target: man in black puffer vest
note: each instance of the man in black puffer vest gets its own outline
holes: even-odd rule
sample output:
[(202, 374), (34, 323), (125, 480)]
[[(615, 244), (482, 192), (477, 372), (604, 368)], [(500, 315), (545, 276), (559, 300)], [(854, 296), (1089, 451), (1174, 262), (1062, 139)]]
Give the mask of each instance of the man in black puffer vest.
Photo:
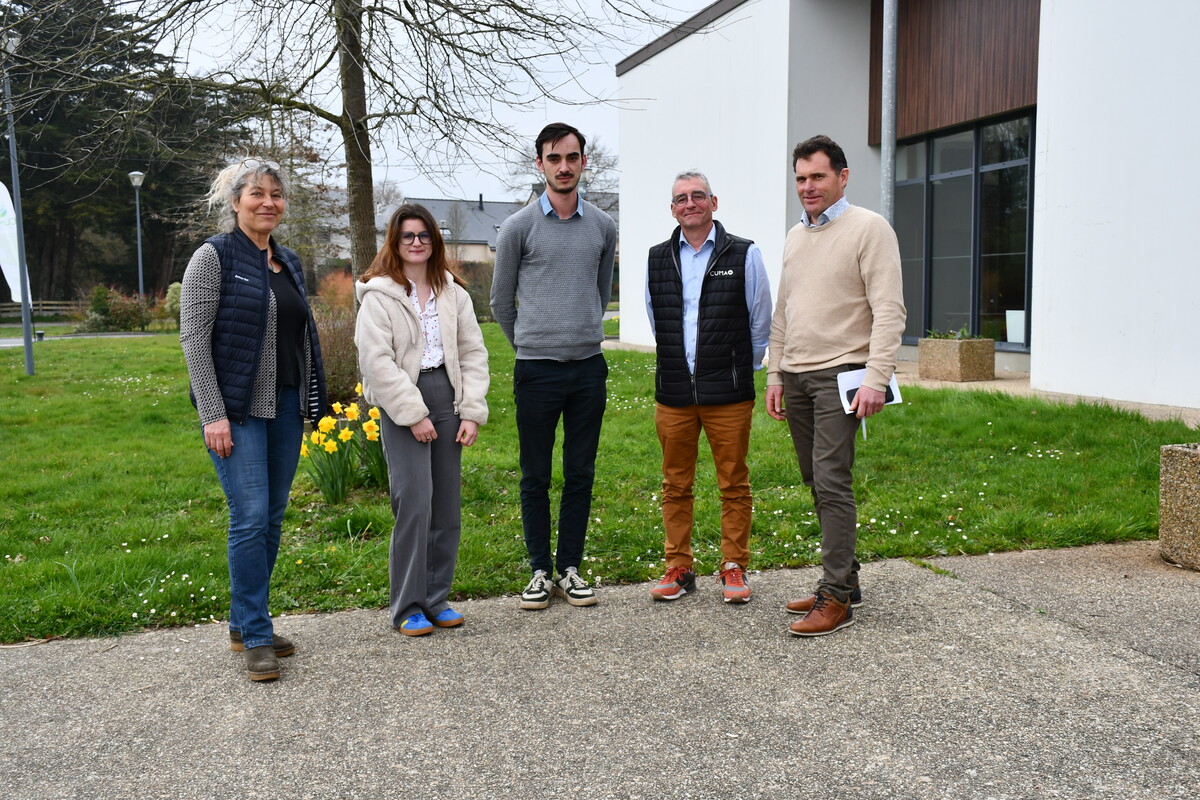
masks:
[(699, 435), (702, 429), (709, 441), (722, 498), (720, 579), (725, 603), (746, 603), (751, 596), (744, 572), (748, 565), (752, 502), (746, 459), (755, 397), (753, 372), (761, 368), (769, 336), (772, 309), (769, 285), (760, 249), (749, 240), (729, 234), (712, 218), (718, 204), (705, 175), (691, 170), (677, 176), (673, 188), (670, 211), (679, 224), (670, 239), (650, 249), (647, 273), (647, 309), (657, 342), (656, 397), (656, 427), (663, 453), (663, 511), (667, 572), (650, 593), (655, 600), (674, 600), (696, 589), (692, 547), (694, 484)]

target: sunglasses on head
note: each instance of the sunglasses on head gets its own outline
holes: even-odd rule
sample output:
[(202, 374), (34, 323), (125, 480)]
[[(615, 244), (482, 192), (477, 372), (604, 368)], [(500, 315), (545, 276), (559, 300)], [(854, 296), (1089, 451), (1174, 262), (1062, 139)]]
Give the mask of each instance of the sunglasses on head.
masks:
[(280, 164), (274, 161), (251, 158), (247, 158), (242, 161), (240, 165), (250, 170), (259, 169), (261, 166), (276, 172), (280, 171)]

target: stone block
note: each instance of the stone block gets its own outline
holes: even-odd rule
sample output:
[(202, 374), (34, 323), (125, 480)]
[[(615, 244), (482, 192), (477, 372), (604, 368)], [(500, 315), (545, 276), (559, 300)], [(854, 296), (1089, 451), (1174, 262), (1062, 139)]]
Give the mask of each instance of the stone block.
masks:
[(919, 374), (922, 379), (953, 381), (958, 382), (992, 380), (995, 376), (995, 339), (931, 339), (925, 338), (918, 341), (918, 354)]
[(1200, 443), (1163, 445), (1160, 452), (1160, 510), (1159, 537), (1160, 553), (1165, 560), (1193, 569), (1200, 570)]

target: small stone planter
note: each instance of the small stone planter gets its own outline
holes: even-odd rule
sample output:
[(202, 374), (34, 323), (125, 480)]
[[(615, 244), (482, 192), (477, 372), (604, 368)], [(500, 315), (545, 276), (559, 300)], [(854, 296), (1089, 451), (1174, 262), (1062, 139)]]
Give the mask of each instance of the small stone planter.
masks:
[(1200, 570), (1200, 443), (1165, 445), (1160, 448), (1160, 521), (1159, 530), (1160, 553), (1165, 560), (1192, 569)]
[(961, 382), (991, 380), (995, 378), (995, 339), (944, 339), (922, 338), (918, 343), (919, 376), (925, 379)]

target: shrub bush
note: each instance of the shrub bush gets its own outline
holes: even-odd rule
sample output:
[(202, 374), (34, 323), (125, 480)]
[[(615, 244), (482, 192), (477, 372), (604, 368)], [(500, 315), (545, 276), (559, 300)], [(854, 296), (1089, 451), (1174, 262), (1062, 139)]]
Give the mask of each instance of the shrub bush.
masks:
[(181, 282), (175, 282), (169, 285), (164, 305), (165, 312), (175, 321), (177, 327), (180, 322), (181, 314), (181, 296), (182, 286)]
[(357, 362), (357, 352), (353, 339), (355, 326), (354, 277), (347, 271), (334, 271), (321, 279), (317, 289), (317, 295), (312, 304), (319, 335), (330, 403), (339, 402), (350, 404), (355, 401), (357, 394), (355, 388), (359, 381)]
[(151, 322), (151, 311), (145, 299), (137, 296), (126, 296), (112, 290), (110, 297), (108, 314), (109, 330), (122, 331), (145, 330)]
[(126, 331), (145, 330), (150, 323), (152, 318), (150, 309), (144, 298), (124, 295), (112, 288), (97, 284), (89, 294), (88, 304), (84, 321), (76, 330), (83, 332)]
[(491, 322), (490, 295), (493, 273), (493, 265), (488, 262), (460, 262), (455, 271), (460, 275), (467, 284), (466, 288), (472, 300), (474, 311), (479, 322)]
[(353, 309), (332, 307), (320, 299), (313, 299), (313, 311), (319, 336), (330, 402), (352, 403), (356, 396), (355, 388), (359, 381), (357, 362), (357, 351), (354, 343), (355, 315)]
[(354, 293), (354, 277), (348, 270), (336, 270), (325, 275), (319, 282), (316, 294), (326, 306), (353, 310), (355, 306)]

